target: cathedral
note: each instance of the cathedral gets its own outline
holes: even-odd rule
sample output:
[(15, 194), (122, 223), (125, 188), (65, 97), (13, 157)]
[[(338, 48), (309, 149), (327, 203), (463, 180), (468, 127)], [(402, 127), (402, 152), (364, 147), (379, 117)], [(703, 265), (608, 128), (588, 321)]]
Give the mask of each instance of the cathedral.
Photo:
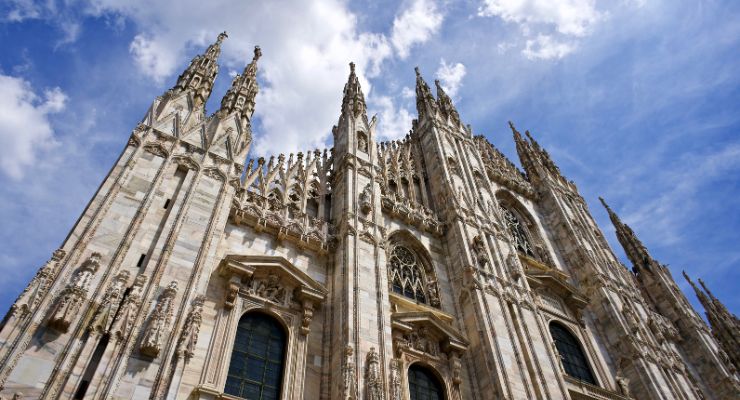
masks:
[(497, 400), (537, 399), (608, 400), (740, 399), (740, 322), (704, 285), (691, 283), (707, 313), (708, 326), (689, 303), (666, 266), (655, 260), (630, 228), (603, 201), (631, 264), (630, 270), (618, 260), (577, 189), (532, 136), (510, 124), (523, 172), (482, 136), (474, 135), (438, 82), (435, 95), (416, 69), (416, 117), (405, 139), (379, 143), (376, 117), (368, 118), (365, 98), (351, 63), (331, 148), (246, 161), (252, 142), (252, 119), (259, 88), (256, 77), (261, 50), (256, 46), (253, 59), (232, 82), (213, 115), (204, 110), (218, 72), (218, 59), (225, 33), (202, 54), (195, 56), (172, 88), (156, 99), (130, 135), (116, 162), (58, 250), (54, 251), (11, 307), (0, 326), (0, 399), (24, 399)]

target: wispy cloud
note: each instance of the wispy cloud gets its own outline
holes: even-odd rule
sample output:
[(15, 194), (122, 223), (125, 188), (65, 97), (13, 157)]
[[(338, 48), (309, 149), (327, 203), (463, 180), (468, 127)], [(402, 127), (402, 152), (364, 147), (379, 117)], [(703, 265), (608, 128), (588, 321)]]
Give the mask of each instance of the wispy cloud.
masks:
[(466, 74), (466, 67), (461, 63), (448, 64), (443, 57), (440, 61), (440, 65), (435, 74), (439, 80), (446, 92), (450, 97), (455, 98), (462, 84), (462, 81)]

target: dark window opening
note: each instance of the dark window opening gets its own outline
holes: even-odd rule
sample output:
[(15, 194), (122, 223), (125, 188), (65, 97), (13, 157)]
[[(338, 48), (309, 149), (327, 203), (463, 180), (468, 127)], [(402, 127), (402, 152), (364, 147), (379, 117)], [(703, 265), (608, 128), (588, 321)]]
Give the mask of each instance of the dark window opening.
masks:
[(557, 323), (551, 323), (549, 329), (562, 362), (566, 374), (574, 378), (584, 381), (593, 385), (597, 385), (592, 373), (585, 355), (577, 338), (564, 327)]
[(435, 375), (429, 370), (415, 364), (409, 367), (408, 376), (410, 400), (444, 400), (443, 387)]
[(146, 258), (146, 254), (141, 254), (139, 259), (137, 263), (137, 267), (140, 268), (141, 268)]
[(280, 398), (286, 340), (286, 334), (282, 327), (272, 317), (259, 313), (247, 313), (240, 319), (237, 329), (226, 385), (224, 392), (239, 397), (252, 400), (271, 400)]

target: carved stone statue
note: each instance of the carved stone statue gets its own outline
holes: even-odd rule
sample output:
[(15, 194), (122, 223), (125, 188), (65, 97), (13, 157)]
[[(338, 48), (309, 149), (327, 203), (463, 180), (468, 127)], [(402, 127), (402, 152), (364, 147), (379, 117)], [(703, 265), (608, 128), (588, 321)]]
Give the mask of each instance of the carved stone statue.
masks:
[(18, 297), (15, 302), (11, 307), (8, 315), (10, 318), (22, 316), (31, 311), (36, 309), (42, 298), (46, 295), (56, 273), (58, 268), (59, 262), (63, 259), (66, 254), (64, 250), (58, 249), (53, 254), (50, 260), (45, 263), (43, 267), (39, 269), (34, 277), (24, 290)]
[(154, 310), (150, 318), (149, 323), (144, 333), (140, 348), (140, 352), (145, 355), (152, 357), (157, 357), (161, 349), (163, 339), (169, 334), (169, 327), (172, 316), (172, 310), (174, 298), (177, 292), (177, 282), (173, 281), (160, 295)]
[(626, 396), (630, 396), (629, 385), (629, 379), (626, 378), (621, 376), (616, 376), (616, 381), (620, 391), (620, 393)]
[(359, 201), (360, 209), (364, 214), (369, 214), (372, 209), (372, 188), (369, 182), (364, 188), (359, 197)]
[(123, 340), (128, 336), (132, 329), (141, 304), (143, 289), (147, 279), (146, 275), (138, 275), (135, 279), (133, 284), (130, 289), (127, 296), (125, 297), (108, 330), (112, 338), (119, 340)]
[(130, 275), (128, 271), (124, 270), (116, 275), (109, 287), (88, 328), (90, 330), (97, 333), (103, 333), (108, 331), (109, 326), (112, 322), (115, 315), (122, 301), (125, 287)]
[(438, 283), (435, 279), (430, 277), (427, 283), (427, 289), (430, 306), (431, 305), (434, 307), (439, 307), (440, 305), (439, 291), (438, 287)]
[(190, 359), (194, 353), (198, 338), (200, 327), (202, 320), (202, 314), (205, 298), (201, 294), (192, 301), (192, 308), (185, 321), (177, 346), (177, 354), (183, 356), (186, 361)]
[(402, 361), (399, 359), (392, 359), (390, 363), (390, 376), (389, 380), (390, 388), (390, 400), (402, 400), (402, 391), (401, 387), (402, 383), (401, 378), (401, 373)]
[(354, 352), (352, 346), (347, 346), (345, 349), (344, 365), (342, 370), (343, 374), (343, 391), (343, 400), (357, 400), (356, 373), (355, 365), (353, 356)]
[(91, 281), (94, 274), (98, 271), (100, 262), (101, 255), (96, 252), (91, 255), (77, 270), (74, 274), (70, 282), (60, 294), (50, 313), (48, 324), (49, 326), (62, 332), (66, 332), (72, 322), (80, 313), (80, 309), (85, 299)]
[(365, 396), (366, 400), (382, 400), (383, 398), (382, 394), (383, 390), (382, 385), (382, 381), (380, 375), (379, 360), (379, 356), (374, 347), (371, 347), (366, 357), (365, 378)]

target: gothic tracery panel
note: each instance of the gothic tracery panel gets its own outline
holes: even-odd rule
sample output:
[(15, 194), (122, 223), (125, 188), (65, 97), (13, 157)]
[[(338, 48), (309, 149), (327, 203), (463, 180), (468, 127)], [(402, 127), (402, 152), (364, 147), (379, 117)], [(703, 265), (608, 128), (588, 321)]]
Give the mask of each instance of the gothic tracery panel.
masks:
[(409, 248), (402, 245), (395, 245), (391, 251), (389, 262), (389, 280), (392, 291), (424, 304), (429, 304), (438, 308), (439, 304), (438, 290), (436, 283), (432, 276), (428, 276), (422, 263), (417, 254)]

